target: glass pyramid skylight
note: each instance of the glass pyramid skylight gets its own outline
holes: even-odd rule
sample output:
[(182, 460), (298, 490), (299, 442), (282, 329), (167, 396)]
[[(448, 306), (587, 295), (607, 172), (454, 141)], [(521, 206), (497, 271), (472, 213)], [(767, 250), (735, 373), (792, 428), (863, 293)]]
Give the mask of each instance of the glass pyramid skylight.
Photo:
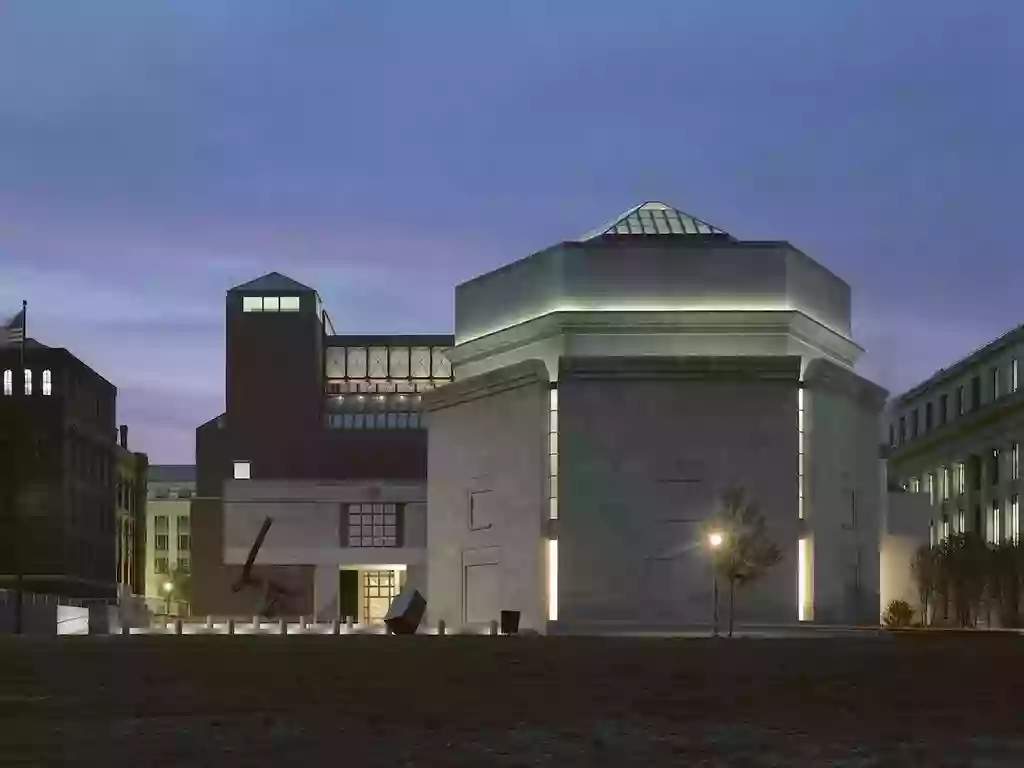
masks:
[(688, 214), (658, 201), (647, 201), (627, 211), (605, 226), (585, 236), (581, 240), (588, 240), (607, 235), (684, 235), (701, 236), (717, 235), (728, 237), (728, 233)]

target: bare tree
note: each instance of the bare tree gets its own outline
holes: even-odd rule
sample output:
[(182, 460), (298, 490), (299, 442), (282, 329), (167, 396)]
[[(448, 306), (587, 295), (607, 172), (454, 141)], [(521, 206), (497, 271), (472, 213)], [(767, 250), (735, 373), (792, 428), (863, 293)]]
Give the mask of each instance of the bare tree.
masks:
[(930, 622), (930, 614), (929, 609), (938, 588), (938, 571), (937, 554), (936, 549), (925, 544), (921, 546), (916, 550), (911, 563), (911, 569), (921, 606), (922, 624), (927, 627)]
[(781, 550), (768, 538), (765, 520), (756, 503), (747, 499), (744, 489), (740, 486), (732, 486), (723, 493), (720, 507), (711, 522), (723, 534), (723, 541), (716, 554), (714, 565), (719, 575), (729, 583), (728, 636), (733, 636), (735, 594), (736, 588), (745, 586), (755, 581), (769, 569), (781, 560)]

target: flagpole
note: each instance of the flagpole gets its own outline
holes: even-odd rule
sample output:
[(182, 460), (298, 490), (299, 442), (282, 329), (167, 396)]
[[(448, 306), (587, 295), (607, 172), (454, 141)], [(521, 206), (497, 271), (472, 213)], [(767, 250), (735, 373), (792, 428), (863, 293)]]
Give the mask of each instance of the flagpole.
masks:
[[(23, 628), (23, 611), (24, 581), (22, 563), (23, 540), (19, 499), (19, 491), (23, 485), (25, 451), (21, 451), (22, 460), (17, 462), (16, 477), (12, 512), (15, 525), (14, 552), (16, 567), (14, 634), (22, 634)], [(27, 300), (22, 300), (22, 323), (20, 345), (20, 367), (22, 375), (22, 396), (25, 396), (25, 360), (27, 333)], [(19, 427), (23, 426), (24, 419), (27, 408), (20, 408), (21, 413), (18, 419)], [(27, 430), (19, 428), (17, 437), (23, 440)]]

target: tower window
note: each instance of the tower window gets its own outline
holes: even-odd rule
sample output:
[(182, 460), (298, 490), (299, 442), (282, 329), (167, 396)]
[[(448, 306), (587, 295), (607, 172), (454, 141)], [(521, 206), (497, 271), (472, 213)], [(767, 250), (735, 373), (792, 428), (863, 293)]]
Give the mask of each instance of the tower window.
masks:
[(237, 480), (247, 480), (251, 479), (251, 463), (248, 461), (235, 461), (233, 464), (233, 478)]

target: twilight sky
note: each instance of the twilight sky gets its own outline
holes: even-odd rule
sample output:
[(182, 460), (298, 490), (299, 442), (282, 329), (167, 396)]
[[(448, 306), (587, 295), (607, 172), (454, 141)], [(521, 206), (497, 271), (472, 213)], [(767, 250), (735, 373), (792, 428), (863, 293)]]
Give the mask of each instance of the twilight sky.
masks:
[(1011, 231), (1020, 218), (1024, 169), (1023, 1), (1019, 0), (644, 0), (545, 0), (358, 3), (326, 0), (0, 0), (0, 315), (29, 300), (29, 334), (50, 345), (67, 347), (119, 387), (119, 421), (130, 424), (132, 445), (158, 463), (193, 461), (194, 427), (223, 409), (223, 296), (227, 288), (275, 269), (319, 289), (339, 332), (450, 332), (454, 284), (560, 240), (578, 236), (639, 201), (661, 199), (747, 239), (788, 239), (853, 285), (856, 340), (869, 350), (858, 371), (897, 392), (1024, 320), (1024, 263)]

